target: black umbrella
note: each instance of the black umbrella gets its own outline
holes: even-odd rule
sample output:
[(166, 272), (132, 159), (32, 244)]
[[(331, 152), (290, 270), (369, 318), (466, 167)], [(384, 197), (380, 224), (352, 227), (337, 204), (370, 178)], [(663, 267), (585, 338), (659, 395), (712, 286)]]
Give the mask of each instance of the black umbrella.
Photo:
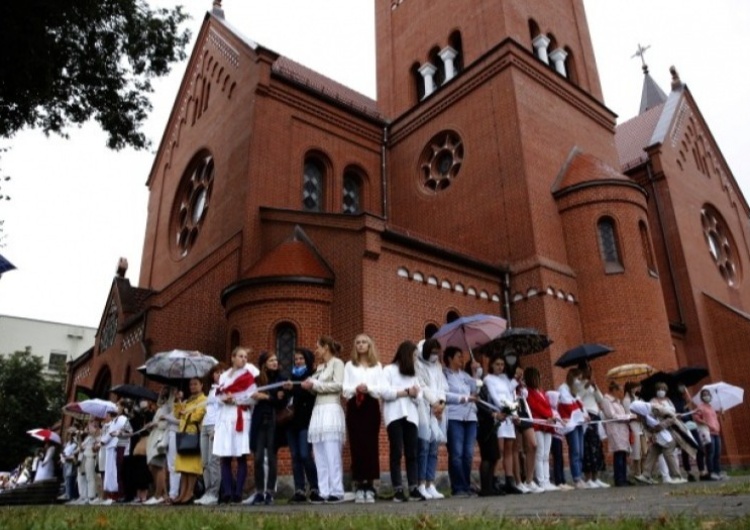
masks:
[(698, 366), (688, 366), (677, 369), (669, 374), (677, 381), (677, 382), (686, 386), (693, 386), (709, 375), (708, 369)]
[(596, 358), (606, 355), (614, 350), (610, 347), (602, 344), (590, 343), (586, 343), (578, 346), (565, 352), (554, 364), (559, 367), (565, 368), (587, 363)]
[(647, 401), (651, 400), (655, 395), (655, 385), (661, 382), (666, 383), (668, 387), (673, 393), (676, 392), (677, 383), (671, 373), (659, 371), (640, 381), (641, 389), (640, 396), (642, 400)]
[(110, 392), (111, 392), (119, 396), (139, 400), (144, 399), (156, 402), (158, 399), (158, 394), (154, 391), (142, 386), (130, 384), (122, 384), (111, 388)]
[(492, 355), (497, 353), (504, 354), (514, 354), (518, 356), (526, 355), (540, 352), (547, 348), (553, 341), (546, 336), (533, 328), (508, 328), (499, 336), (480, 348), (478, 352), (488, 355)]

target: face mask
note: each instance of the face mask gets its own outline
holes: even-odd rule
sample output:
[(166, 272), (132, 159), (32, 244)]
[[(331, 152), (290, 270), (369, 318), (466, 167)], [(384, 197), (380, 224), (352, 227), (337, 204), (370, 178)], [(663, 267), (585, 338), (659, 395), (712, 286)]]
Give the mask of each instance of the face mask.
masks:
[(517, 356), (513, 355), (506, 355), (506, 357), (505, 358), (508, 365), (515, 365), (517, 361)]
[(662, 398), (664, 398), (666, 395), (666, 391), (662, 390), (660, 390), (656, 392), (657, 397)]
[(435, 364), (433, 363), (437, 363), (439, 355), (433, 354), (429, 356), (429, 362)]
[(712, 399), (711, 396), (712, 395), (705, 395), (701, 396), (701, 398), (704, 403), (710, 403)]
[(146, 410), (148, 407), (148, 401), (142, 401), (139, 405), (141, 410)]
[(573, 386), (575, 389), (579, 389), (582, 387), (582, 383), (580, 379), (574, 379), (573, 382)]
[(308, 367), (304, 366), (294, 366), (292, 369), (292, 374), (297, 377), (302, 376), (304, 375)]

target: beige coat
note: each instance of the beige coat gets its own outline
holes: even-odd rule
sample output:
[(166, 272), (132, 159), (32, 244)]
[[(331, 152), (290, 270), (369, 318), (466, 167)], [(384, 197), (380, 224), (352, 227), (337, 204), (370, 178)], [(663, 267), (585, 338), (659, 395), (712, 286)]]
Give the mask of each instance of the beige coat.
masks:
[(630, 415), (626, 413), (624, 405), (611, 395), (607, 395), (598, 403), (605, 419), (610, 420), (614, 419), (624, 421), (610, 421), (604, 424), (607, 435), (608, 446), (610, 452), (614, 452), (623, 451), (629, 453), (631, 449), (630, 440), (630, 430), (629, 423)]

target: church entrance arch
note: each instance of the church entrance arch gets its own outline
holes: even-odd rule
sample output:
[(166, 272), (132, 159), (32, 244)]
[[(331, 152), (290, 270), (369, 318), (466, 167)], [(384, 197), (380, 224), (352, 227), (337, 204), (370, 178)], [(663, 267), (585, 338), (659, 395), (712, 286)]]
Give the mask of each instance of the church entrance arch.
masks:
[(105, 365), (100, 370), (96, 377), (93, 387), (93, 397), (104, 399), (108, 398), (112, 383), (111, 370)]

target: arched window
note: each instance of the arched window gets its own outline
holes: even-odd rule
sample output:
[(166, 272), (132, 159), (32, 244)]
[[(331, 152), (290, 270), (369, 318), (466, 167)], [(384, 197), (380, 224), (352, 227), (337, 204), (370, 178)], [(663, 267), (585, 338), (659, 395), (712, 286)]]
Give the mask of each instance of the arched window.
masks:
[(419, 70), (421, 65), (417, 62), (412, 65), (411, 72), (412, 81), (415, 91), (414, 91), (416, 103), (420, 101), (425, 97), (424, 79)]
[(440, 50), (438, 47), (434, 47), (430, 50), (429, 57), (429, 61), (434, 67), (435, 65), (436, 70), (433, 76), (434, 83), (436, 88), (438, 88), (443, 85), (446, 79), (446, 74), (444, 61), (440, 56)]
[(604, 263), (606, 273), (614, 273), (623, 272), (624, 268), (621, 261), (619, 243), (614, 220), (610, 217), (603, 217), (598, 220), (597, 226), (599, 246), (602, 260)]
[(325, 170), (323, 165), (320, 160), (312, 157), (307, 157), (304, 165), (303, 188), (303, 195), (302, 199), (304, 211), (315, 212), (319, 212), (323, 211), (324, 190), (324, 182)]
[(111, 370), (105, 365), (100, 370), (95, 379), (93, 387), (93, 397), (104, 399), (108, 399), (112, 383)]
[(447, 313), (446, 318), (446, 323), (450, 323), (460, 318), (460, 315), (455, 311), (452, 310)]
[(455, 74), (459, 73), (463, 70), (464, 64), (464, 58), (461, 33), (457, 30), (452, 32), (449, 38), (449, 43), (450, 47), (456, 51), (456, 56), (453, 61), (454, 65)]
[(362, 178), (355, 170), (348, 170), (344, 172), (343, 185), (342, 210), (343, 214), (359, 214), (362, 210)]
[(427, 340), (433, 337), (433, 336), (438, 330), (439, 329), (437, 325), (431, 323), (427, 325), (426, 325), (424, 329), (424, 336), (425, 340)]
[(646, 261), (649, 273), (656, 275), (657, 272), (651, 247), (650, 239), (645, 221), (639, 221), (639, 229), (644, 260)]
[(568, 79), (573, 83), (577, 85), (579, 84), (576, 67), (575, 56), (572, 51), (568, 46), (564, 46), (564, 50), (567, 54), (565, 60), (565, 67), (567, 74)]
[(282, 323), (277, 326), (276, 331), (276, 352), (280, 367), (281, 373), (290, 373), (293, 364), (294, 354), (297, 344), (297, 332), (295, 327), (288, 323)]

